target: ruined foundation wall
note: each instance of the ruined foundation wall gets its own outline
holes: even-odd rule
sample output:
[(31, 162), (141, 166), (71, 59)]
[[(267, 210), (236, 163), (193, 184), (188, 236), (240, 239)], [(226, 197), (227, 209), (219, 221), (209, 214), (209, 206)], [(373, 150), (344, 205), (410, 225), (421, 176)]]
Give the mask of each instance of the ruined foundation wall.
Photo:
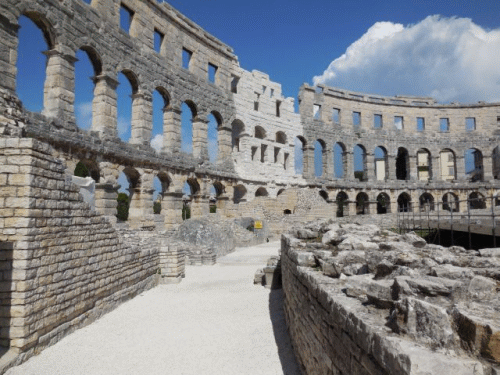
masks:
[(171, 255), (164, 241), (147, 233), (134, 233), (129, 236), (121, 236), (106, 219), (90, 209), (79, 194), (78, 189), (64, 173), (64, 165), (51, 156), (51, 147), (34, 139), (0, 138), (0, 246), (2, 278), (1, 284), (1, 345), (23, 353), (16, 361), (22, 361), (45, 346), (52, 344), (68, 333), (92, 321), (138, 293), (157, 284), (159, 277), (155, 274), (160, 273), (175, 279), (183, 275), (183, 262), (178, 262), (179, 252), (175, 248)]

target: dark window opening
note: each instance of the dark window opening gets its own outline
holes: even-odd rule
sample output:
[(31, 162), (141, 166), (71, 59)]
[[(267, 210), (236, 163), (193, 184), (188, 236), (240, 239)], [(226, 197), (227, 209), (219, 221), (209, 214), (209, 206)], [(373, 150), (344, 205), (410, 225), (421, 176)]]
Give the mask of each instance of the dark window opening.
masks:
[(120, 26), (123, 30), (129, 34), (134, 14), (134, 12), (129, 8), (122, 4), (121, 3), (120, 10)]
[(183, 47), (182, 54), (182, 67), (189, 70), (192, 57), (193, 53), (190, 51), (184, 48)]
[(218, 69), (218, 67), (210, 63), (208, 65), (208, 78), (211, 83), (215, 83), (216, 81), (216, 77)]
[(279, 117), (280, 117), (280, 111), (281, 101), (276, 101), (276, 116)]
[(240, 78), (236, 76), (233, 75), (232, 77), (231, 84), (231, 92), (236, 94), (238, 92), (237, 88), (238, 89), (239, 80)]
[(157, 53), (160, 53), (164, 38), (164, 34), (159, 31), (155, 29), (154, 34), (154, 48)]

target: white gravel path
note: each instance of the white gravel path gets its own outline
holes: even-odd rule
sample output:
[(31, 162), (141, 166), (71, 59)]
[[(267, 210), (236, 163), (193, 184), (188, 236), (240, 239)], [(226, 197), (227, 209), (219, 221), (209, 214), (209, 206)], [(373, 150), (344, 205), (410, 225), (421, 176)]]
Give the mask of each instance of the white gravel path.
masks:
[(241, 249), (223, 258), (215, 266), (188, 267), (186, 277), (179, 285), (162, 285), (140, 295), (90, 325), (75, 332), (21, 365), (6, 371), (7, 375), (80, 374), (91, 375), (134, 374), (203, 375), (207, 374), (234, 375), (300, 374), (290, 344), (285, 325), (282, 307), (282, 291), (271, 291), (261, 286), (253, 286), (253, 276), (258, 267), (262, 267), (269, 256), (278, 253), (279, 243), (275, 242), (258, 246)]

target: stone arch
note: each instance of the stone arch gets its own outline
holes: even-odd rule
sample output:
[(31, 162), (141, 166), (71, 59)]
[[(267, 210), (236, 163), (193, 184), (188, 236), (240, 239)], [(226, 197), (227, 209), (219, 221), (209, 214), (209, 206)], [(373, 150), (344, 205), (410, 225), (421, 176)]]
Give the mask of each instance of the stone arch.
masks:
[(195, 177), (191, 177), (186, 179), (186, 183), (189, 185), (191, 192), (191, 197), (200, 193), (201, 189), (200, 185), (198, 181)]
[(307, 142), (304, 137), (299, 135), (295, 137), (294, 142), (294, 168), (296, 174), (302, 174), (308, 170), (308, 161), (304, 157), (304, 151), (307, 146)]
[(367, 152), (364, 146), (360, 144), (356, 144), (353, 149), (353, 161), (354, 171), (353, 169), (354, 178), (360, 181), (367, 181)]
[(459, 212), (460, 206), (459, 201), (459, 197), (453, 192), (448, 192), (443, 195), (442, 202), (442, 206), (443, 210), (451, 211), (455, 212)]
[(337, 217), (343, 217), (345, 213), (345, 209), (348, 204), (349, 200), (349, 197), (347, 193), (343, 191), (340, 191), (336, 196), (337, 209), (336, 214)]
[(388, 153), (386, 148), (382, 146), (377, 146), (374, 150), (374, 164), (375, 174), (376, 180), (381, 181), (385, 181), (388, 177)]
[(441, 180), (445, 181), (449, 181), (456, 180), (457, 176), (456, 171), (456, 154), (453, 150), (449, 148), (445, 148), (440, 151), (440, 172), (441, 172), (440, 176)]
[(347, 168), (348, 170), (347, 163), (346, 150), (347, 150), (346, 146), (341, 142), (336, 142), (333, 147), (333, 153), (334, 174), (335, 178), (345, 178), (347, 175)]
[(314, 168), (316, 177), (324, 177), (326, 173), (327, 160), (326, 159), (326, 143), (321, 139), (317, 139), (314, 144)]
[(398, 211), (401, 212), (411, 212), (412, 208), (411, 196), (408, 193), (404, 192), (399, 195), (397, 199), (398, 207)]
[(434, 211), (435, 209), (434, 203), (434, 199), (433, 195), (427, 192), (424, 192), (419, 198), (419, 208), (421, 212), (425, 212)]
[(216, 110), (212, 110), (208, 116), (207, 139), (207, 143), (208, 154), (210, 162), (215, 163), (222, 156), (229, 153), (229, 147), (228, 142), (226, 135), (226, 131), (223, 125), (223, 118), (221, 114)]
[(264, 187), (260, 187), (256, 190), (255, 195), (255, 197), (267, 197), (269, 195), (267, 191)]
[(377, 214), (383, 214), (390, 213), (390, 206), (391, 208), (390, 202), (390, 198), (388, 194), (383, 192), (378, 195), (376, 199), (377, 203)]
[(264, 140), (266, 137), (266, 133), (265, 129), (261, 126), (257, 125), (256, 127), (255, 125), (254, 134), (255, 138)]
[(50, 16), (46, 14), (47, 12), (26, 9), (21, 12), (18, 16), (25, 16), (28, 18), (41, 30), (49, 49), (50, 50), (54, 49), (58, 43), (58, 39), (56, 29), (52, 26), (57, 23), (49, 20)]
[(486, 207), (486, 200), (483, 194), (479, 193), (481, 192), (473, 191), (468, 197), (468, 207), (471, 209), (485, 209)]
[(277, 197), (280, 196), (284, 191), (285, 193), (285, 189), (283, 188), (281, 189), (279, 189), (277, 193)]
[(417, 179), (420, 181), (428, 181), (432, 179), (432, 160), (430, 151), (426, 148), (422, 148), (417, 151)]
[(465, 171), (469, 181), (471, 182), (480, 181), (484, 180), (483, 155), (479, 149), (475, 148), (470, 148), (465, 151), (464, 155)]
[(216, 197), (218, 197), (225, 193), (225, 186), (219, 181), (214, 181), (212, 185), (214, 188), (215, 189), (215, 193)]
[(236, 204), (240, 204), (238, 203), (242, 202), (246, 201), (245, 197), (247, 193), (247, 191), (246, 187), (242, 184), (237, 184), (239, 185), (234, 186), (233, 193), (233, 202)]
[(326, 201), (328, 201), (329, 197), (328, 192), (324, 190), (320, 190), (319, 193), (320, 197), (324, 199)]
[(82, 159), (77, 163), (73, 175), (81, 177), (91, 177), (96, 183), (100, 183), (100, 169), (98, 163), (94, 160), (86, 159)]
[(239, 152), (240, 150), (240, 144), (241, 138), (245, 131), (245, 127), (244, 123), (240, 120), (236, 119), (232, 122), (231, 127), (231, 132), (232, 142), (231, 142), (233, 153), (234, 151)]
[(132, 94), (136, 94), (139, 90), (139, 79), (138, 77), (132, 70), (128, 69), (123, 69), (119, 72), (121, 73), (127, 78), (132, 88)]
[(84, 51), (87, 55), (93, 67), (95, 76), (102, 74), (103, 70), (103, 66), (102, 55), (97, 49), (96, 47), (87, 44), (83, 44), (78, 50), (80, 50)]
[(357, 194), (356, 199), (356, 213), (357, 215), (361, 215), (368, 214), (369, 212), (369, 199), (368, 195), (364, 192), (361, 192)]
[(396, 161), (396, 179), (399, 180), (409, 180), (410, 178), (409, 153), (407, 149), (403, 147), (399, 147), (397, 152)]
[(276, 131), (276, 139), (275, 137), (276, 142), (282, 144), (286, 144), (287, 142), (287, 138), (286, 134), (282, 131), (278, 131), (277, 133)]

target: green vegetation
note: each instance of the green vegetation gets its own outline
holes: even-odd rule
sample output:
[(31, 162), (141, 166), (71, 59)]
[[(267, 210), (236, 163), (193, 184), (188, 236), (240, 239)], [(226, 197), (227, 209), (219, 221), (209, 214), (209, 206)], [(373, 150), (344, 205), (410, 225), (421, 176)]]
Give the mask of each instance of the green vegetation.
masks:
[(123, 193), (119, 193), (117, 199), (118, 204), (117, 207), (117, 213), (116, 217), (121, 221), (127, 221), (129, 213), (129, 208), (130, 204), (129, 197), (127, 194)]
[(74, 176), (85, 178), (90, 176), (90, 173), (87, 167), (81, 162), (79, 162), (76, 166), (74, 172)]
[(161, 212), (161, 202), (159, 201), (155, 201), (153, 205), (153, 210), (154, 214), (160, 214)]
[(210, 208), (210, 213), (216, 213), (217, 207), (215, 205), (211, 205)]
[(190, 207), (188, 205), (184, 205), (182, 209), (182, 219), (185, 220), (190, 219), (191, 215)]

